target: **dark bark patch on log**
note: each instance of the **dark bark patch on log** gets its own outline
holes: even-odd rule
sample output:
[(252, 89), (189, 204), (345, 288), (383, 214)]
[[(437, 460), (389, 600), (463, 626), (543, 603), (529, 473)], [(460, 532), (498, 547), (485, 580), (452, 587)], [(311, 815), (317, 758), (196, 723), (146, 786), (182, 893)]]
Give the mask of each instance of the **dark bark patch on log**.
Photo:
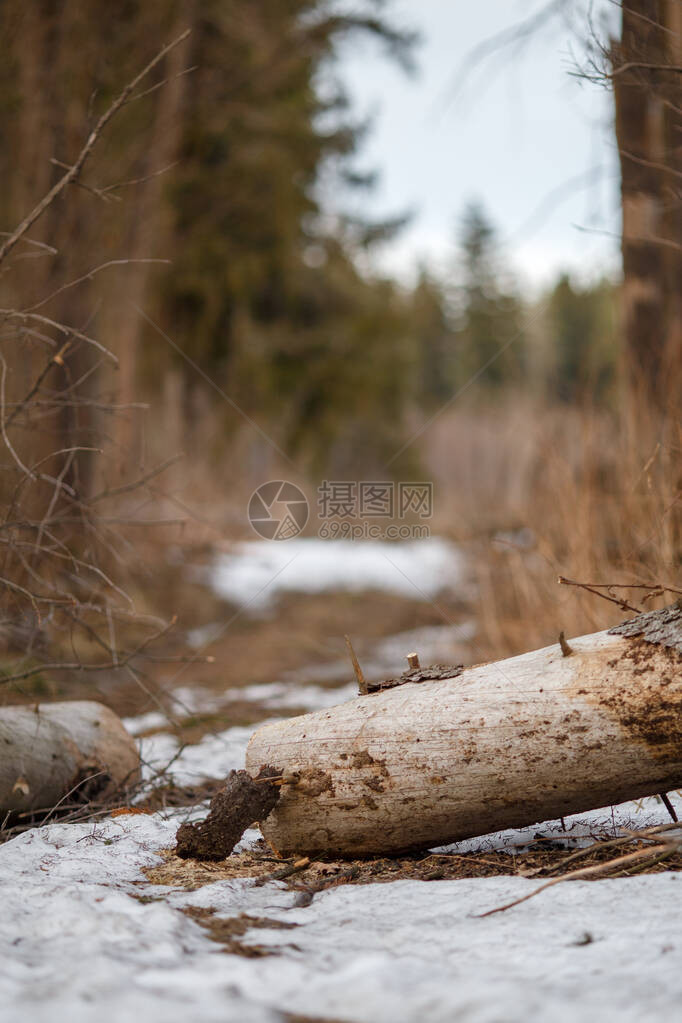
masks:
[[(632, 640), (619, 657), (619, 661), (629, 660), (635, 665), (633, 673), (637, 677), (627, 691), (607, 694), (601, 697), (601, 704), (618, 718), (622, 725), (633, 735), (645, 742), (654, 756), (665, 758), (673, 756), (682, 746), (682, 656), (673, 648), (667, 645), (659, 646), (641, 637)], [(665, 661), (661, 667), (661, 657)]]
[(194, 858), (202, 860), (221, 860), (227, 857), (250, 825), (267, 817), (279, 799), (280, 789), (267, 779), (278, 777), (280, 772), (272, 768), (264, 767), (255, 781), (245, 770), (231, 771), (224, 786), (211, 800), (208, 816), (202, 822), (182, 824), (178, 830), (176, 853), (180, 858)]
[(374, 792), (381, 793), (385, 791), (386, 785), (385, 780), (390, 776), (384, 760), (375, 758), (366, 750), (353, 752), (352, 757), (351, 768), (354, 770), (361, 770), (368, 767), (370, 773), (365, 777), (361, 778), (362, 784)]
[(363, 779), (363, 785), (372, 790), (379, 793), (385, 791), (385, 786), (382, 780), (378, 777), (373, 776), (369, 778)]
[(464, 670), (462, 665), (455, 666), (436, 664), (427, 667), (412, 669), (404, 672), (400, 677), (367, 683), (369, 696), (410, 682), (419, 683), (426, 681), (454, 678), (461, 674)]
[(353, 768), (372, 767), (377, 766), (381, 775), (388, 777), (388, 771), (384, 760), (378, 760), (371, 755), (368, 750), (353, 752)]
[(101, 763), (89, 762), (81, 765), (79, 770), (72, 780), (70, 797), (74, 803), (85, 804), (91, 802), (98, 798), (103, 798), (114, 795), (118, 787), (108, 771)]
[(318, 796), (325, 792), (329, 792), (333, 796), (335, 792), (331, 777), (328, 773), (319, 768), (307, 768), (297, 773), (295, 784), (298, 789), (307, 796), (313, 797)]
[(610, 629), (609, 634), (621, 635), (630, 638), (638, 637), (647, 642), (675, 650), (678, 654), (682, 654), (682, 599), (667, 607), (656, 611), (644, 613), (626, 621)]

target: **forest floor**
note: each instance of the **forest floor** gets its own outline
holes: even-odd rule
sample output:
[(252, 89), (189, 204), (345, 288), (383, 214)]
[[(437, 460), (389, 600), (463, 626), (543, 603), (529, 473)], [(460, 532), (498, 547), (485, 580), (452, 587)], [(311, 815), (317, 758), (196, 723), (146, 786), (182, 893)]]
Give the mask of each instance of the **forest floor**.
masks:
[[(606, 879), (565, 881), (504, 912), (481, 916), (569, 869), (566, 858), (594, 842), (670, 821), (666, 809), (656, 797), (462, 842), (415, 856), (357, 861), (281, 861), (273, 855), (256, 829), (249, 830), (231, 857), (214, 865), (182, 860), (173, 853), (178, 824), (205, 815), (209, 800), (230, 770), (243, 767), (247, 742), (259, 722), (338, 704), (356, 693), (343, 636), (350, 633), (369, 679), (387, 677), (403, 669), (405, 654), (416, 648), (424, 662), (471, 663), (482, 659), (466, 569), (452, 591), (440, 590), (431, 600), (381, 588), (312, 593), (283, 587), (274, 602), (248, 611), (207, 585), (203, 571), (212, 560), (197, 550), (182, 564), (160, 564), (157, 579), (170, 607), (183, 600), (182, 641), (165, 652), (183, 660), (151, 664), (147, 693), (132, 681), (113, 688), (105, 678), (59, 685), (50, 698), (97, 697), (117, 709), (140, 744), (146, 781), (134, 805), (88, 813), (76, 808), (57, 821), (19, 833), (0, 847), (0, 1000), (7, 1023), (65, 1019), (114, 1023), (135, 1013), (150, 1023), (233, 1021), (237, 1023), (433, 1023), (584, 1019), (623, 1023), (677, 1019), (682, 985), (677, 897), (682, 878), (682, 856)], [(612, 853), (600, 845), (577, 863), (594, 866)], [(673, 803), (682, 812), (682, 797), (672, 794)]]
[[(622, 1021), (676, 1020), (682, 988), (678, 902), (682, 865), (680, 856), (642, 875), (561, 882), (507, 911), (488, 916), (481, 914), (534, 891), (574, 852), (628, 829), (664, 823), (667, 811), (655, 798), (463, 842), (413, 857), (345, 862), (282, 862), (271, 853), (256, 829), (249, 830), (228, 860), (210, 865), (179, 859), (173, 850), (178, 824), (206, 813), (206, 797), (229, 769), (242, 765), (251, 728), (236, 726), (181, 749), (175, 736), (160, 731), (140, 741), (151, 788), (138, 804), (83, 822), (54, 823), (27, 831), (0, 847), (0, 998), (7, 1023), (61, 1018), (112, 1023), (136, 1013), (150, 1023), (233, 1021), (239, 1023), (414, 1023), (525, 1021), (529, 1019)], [(173, 755), (161, 792), (153, 769)], [(608, 856), (608, 847), (587, 854), (586, 864)], [(130, 720), (129, 727), (138, 732), (146, 722)]]

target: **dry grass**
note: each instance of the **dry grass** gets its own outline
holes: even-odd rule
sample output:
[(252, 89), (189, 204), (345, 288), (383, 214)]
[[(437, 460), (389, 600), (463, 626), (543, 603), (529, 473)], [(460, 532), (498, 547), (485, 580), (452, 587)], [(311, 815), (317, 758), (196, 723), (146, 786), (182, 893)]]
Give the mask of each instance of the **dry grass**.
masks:
[[(536, 407), (523, 397), (509, 397), (495, 408), (458, 408), (435, 423), (428, 438), (426, 457), (436, 482), (436, 528), (470, 547), (478, 590), (476, 613), (480, 630), (480, 657), (501, 657), (555, 642), (561, 629), (570, 637), (608, 627), (628, 616), (619, 606), (579, 589), (557, 586), (559, 574), (581, 582), (644, 585), (656, 582), (672, 589), (643, 605), (652, 608), (671, 602), (680, 586), (682, 523), (682, 427), (678, 416), (637, 416), (637, 431), (625, 418), (590, 409)], [(633, 588), (614, 592), (639, 607), (648, 590)]]
[[(424, 436), (421, 453), (425, 476), (435, 480), (434, 532), (447, 535), (467, 549), (475, 588), (459, 598), (438, 602), (448, 620), (476, 619), (478, 633), (467, 662), (500, 658), (556, 642), (562, 629), (569, 637), (608, 627), (628, 616), (619, 607), (579, 589), (557, 585), (559, 575), (586, 582), (644, 584), (656, 581), (680, 589), (680, 540), (682, 536), (682, 443), (679, 419), (655, 420), (636, 432), (615, 416), (592, 409), (540, 407), (521, 395), (509, 395), (493, 406), (460, 405), (437, 420)], [(349, 633), (365, 657), (379, 637), (444, 620), (438, 609), (428, 603), (381, 594), (331, 594), (324, 598), (300, 595), (283, 598), (273, 616), (239, 615), (207, 651), (214, 660), (209, 664), (182, 643), (187, 630), (207, 623), (227, 623), (235, 613), (204, 586), (187, 578), (187, 565), (206, 564), (221, 544), (250, 534), (245, 510), (252, 484), (291, 474), (266, 456), (248, 459), (242, 435), (223, 473), (211, 464), (209, 439), (220, 435), (214, 416), (201, 419), (203, 456), (173, 465), (169, 477), (150, 481), (144, 515), (184, 518), (186, 525), (129, 532), (138, 555), (126, 584), (140, 612), (178, 618), (164, 652), (180, 660), (176, 665), (149, 664), (144, 692), (133, 679), (58, 675), (45, 692), (23, 683), (19, 691), (5, 687), (5, 700), (96, 696), (126, 715), (154, 708), (157, 688), (196, 683), (216, 689), (269, 680), (309, 665), (347, 657), (342, 635)], [(646, 590), (617, 590), (618, 596), (639, 603)], [(669, 593), (648, 603), (653, 608), (675, 598)], [(312, 495), (318, 483), (308, 481), (304, 488)], [(154, 459), (167, 456), (159, 444)], [(90, 660), (97, 651), (84, 650)]]
[[(587, 583), (632, 584), (633, 588), (613, 592), (638, 607), (648, 591), (636, 588), (657, 582), (672, 589), (642, 605), (648, 609), (670, 602), (681, 588), (682, 490), (682, 427), (678, 416), (614, 413), (589, 407), (545, 406), (522, 394), (508, 394), (493, 404), (460, 404), (440, 417), (424, 434), (420, 450), (425, 475), (435, 482), (434, 532), (447, 535), (467, 549), (477, 592), (472, 608), (460, 600), (455, 614), (476, 617), (479, 631), (472, 660), (496, 659), (555, 642), (562, 629), (570, 637), (612, 626), (628, 615), (620, 607), (582, 590), (558, 585), (559, 575)], [(248, 444), (248, 432), (235, 436), (229, 474), (215, 470), (222, 460), (210, 457), (217, 436), (219, 412), (206, 410), (199, 423), (204, 457), (177, 464), (175, 479), (155, 492), (158, 500), (187, 519), (186, 527), (171, 539), (193, 558), (198, 550), (205, 554), (227, 540), (251, 536), (244, 512), (252, 488), (267, 478), (294, 478), (312, 497), (319, 481), (305, 479), (272, 458), (267, 446)], [(302, 663), (345, 655), (339, 644), (344, 631), (366, 640), (428, 622), (422, 614), (396, 616), (396, 601), (384, 596), (367, 601), (355, 596), (314, 601), (320, 616), (297, 601), (279, 608), (276, 622), (229, 628), (230, 663), (235, 664), (238, 633), (256, 633), (282, 631), (284, 641), (262, 671), (254, 671), (254, 660), (239, 658), (239, 679), (266, 680), (269, 672), (298, 666), (290, 661), (293, 647), (308, 658)], [(161, 593), (174, 596), (172, 611), (184, 619), (187, 602), (178, 584), (154, 589), (152, 606)], [(209, 684), (216, 667), (202, 669), (202, 684)], [(436, 609), (427, 624), (443, 621)], [(350, 605), (337, 615), (338, 602)], [(165, 454), (160, 443), (155, 458)]]
[[(682, 871), (682, 853), (679, 848), (679, 838), (669, 842), (665, 861), (657, 857), (654, 842), (662, 836), (651, 833), (659, 829), (651, 829), (613, 840), (598, 840), (577, 851), (569, 844), (562, 848), (556, 837), (544, 849), (542, 840), (516, 853), (506, 851), (424, 854), (351, 860), (277, 860), (265, 845), (253, 851), (233, 854), (218, 863), (178, 858), (173, 849), (161, 850), (163, 862), (144, 871), (149, 882), (193, 891), (220, 880), (250, 877), (260, 885), (278, 879), (292, 891), (313, 894), (341, 885), (379, 883), (401, 880), (433, 881), (510, 876), (538, 879), (538, 885), (548, 878), (570, 878), (576, 867), (594, 870), (585, 879), (596, 879), (602, 872), (617, 876), (628, 876), (643, 872), (654, 873), (670, 870)], [(617, 862), (622, 856), (642, 857), (631, 863)]]

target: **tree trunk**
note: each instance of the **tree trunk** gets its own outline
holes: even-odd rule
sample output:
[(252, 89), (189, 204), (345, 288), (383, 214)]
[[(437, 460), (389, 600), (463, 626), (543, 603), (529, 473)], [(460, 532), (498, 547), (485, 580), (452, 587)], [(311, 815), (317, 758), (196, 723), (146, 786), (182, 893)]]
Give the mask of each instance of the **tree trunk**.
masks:
[(73, 701), (27, 707), (11, 706), (0, 708), (0, 813), (48, 810), (67, 796), (73, 801), (109, 798), (115, 795), (124, 798), (126, 790), (132, 788), (139, 779), (140, 761), (136, 743), (126, 731), (117, 715), (103, 705), (88, 701)]
[(682, 5), (676, 0), (622, 0), (622, 39), (614, 49), (614, 80), (616, 111), (616, 134), (620, 157), (622, 204), (623, 312), (630, 389), (633, 399), (661, 409), (677, 399), (682, 365), (682, 238), (682, 92), (679, 68), (682, 63)]
[(325, 710), (264, 726), (255, 732), (247, 749), (246, 768), (253, 777), (266, 764), (286, 778), (279, 803), (261, 825), (264, 836), (279, 853), (370, 855), (438, 845), (510, 827), (517, 827), (682, 786), (682, 657), (676, 649), (603, 632), (572, 640), (567, 656), (557, 645), (499, 662), (468, 668), (456, 677), (437, 681), (411, 682)]

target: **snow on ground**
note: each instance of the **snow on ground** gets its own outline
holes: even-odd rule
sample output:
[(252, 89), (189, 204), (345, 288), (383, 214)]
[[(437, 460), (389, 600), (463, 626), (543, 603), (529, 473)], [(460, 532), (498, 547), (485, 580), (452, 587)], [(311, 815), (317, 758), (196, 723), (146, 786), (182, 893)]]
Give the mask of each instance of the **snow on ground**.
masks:
[[(51, 1023), (62, 1018), (77, 1023), (113, 1023), (139, 1017), (147, 1023), (274, 1023), (292, 1013), (350, 1023), (521, 1023), (531, 1020), (598, 1023), (671, 1023), (679, 1018), (682, 993), (682, 929), (679, 918), (682, 875), (673, 872), (591, 882), (565, 882), (504, 913), (483, 919), (477, 915), (534, 889), (539, 882), (515, 877), (342, 886), (318, 893), (308, 907), (295, 906), (295, 894), (273, 881), (257, 888), (249, 878), (218, 881), (192, 892), (149, 884), (141, 870), (160, 862), (159, 850), (173, 846), (178, 821), (202, 814), (202, 807), (175, 809), (164, 814), (121, 815), (95, 823), (53, 824), (28, 832), (0, 847), (0, 1016), (3, 1023)], [(611, 836), (619, 826), (647, 826), (669, 820), (661, 802), (652, 798), (470, 840), (446, 848), (453, 852), (495, 849), (520, 850), (539, 836), (559, 839), (568, 847), (586, 844), (592, 835)], [(245, 749), (255, 726), (230, 728), (183, 749), (175, 736), (163, 733), (139, 739), (149, 781), (159, 773), (180, 785), (193, 784), (243, 766)], [(354, 695), (354, 686), (334, 689), (281, 682), (222, 693), (189, 688), (174, 691), (174, 710), (189, 714), (211, 709), (232, 699), (249, 699), (271, 707), (304, 706), (312, 710)], [(239, 941), (268, 947), (273, 954), (259, 959), (228, 953), (182, 909), (208, 907), (225, 919), (245, 914), (296, 927), (253, 926)], [(133, 733), (161, 725), (151, 713), (126, 722)], [(261, 836), (251, 829), (239, 846), (247, 849)], [(395, 638), (401, 655), (410, 644), (405, 635)], [(682, 816), (682, 798), (673, 800)]]
[(246, 748), (254, 729), (271, 721), (267, 720), (253, 726), (236, 726), (217, 734), (206, 735), (197, 744), (183, 746), (176, 736), (164, 732), (140, 739), (140, 745), (144, 779), (151, 782), (162, 772), (164, 780), (180, 786), (196, 784), (208, 778), (223, 778), (232, 770), (243, 768)]
[[(157, 850), (172, 845), (175, 825), (157, 815), (121, 816), (96, 824), (51, 825), (29, 832), (0, 847), (0, 991), (3, 1023), (49, 1023), (60, 1018), (81, 1023), (112, 1023), (138, 1017), (149, 1023), (233, 1023), (270, 1023), (287, 1011), (357, 1023), (517, 1023), (535, 1020), (635, 1023), (677, 1021), (682, 991), (680, 909), (682, 876), (671, 873), (601, 881), (562, 883), (506, 913), (482, 919), (475, 915), (531, 890), (535, 882), (513, 877), (434, 882), (405, 881), (330, 889), (315, 896), (311, 906), (296, 909), (293, 894), (274, 882), (256, 888), (250, 880), (219, 881), (191, 893), (147, 884), (141, 868), (157, 863)], [(253, 928), (240, 940), (270, 947), (275, 954), (260, 959), (228, 954), (180, 910), (187, 907), (212, 907), (223, 918), (247, 914), (297, 926), (292, 929)]]
[(456, 589), (461, 593), (465, 572), (465, 557), (455, 545), (439, 536), (394, 544), (382, 541), (326, 540), (315, 538), (296, 538), (283, 543), (267, 541), (248, 541), (239, 543), (219, 557), (209, 572), (209, 580), (219, 595), (237, 605), (255, 610), (266, 608), (282, 593), (291, 591), (307, 593), (347, 590), (355, 592), (374, 589), (419, 599), (430, 599), (443, 589)]
[[(470, 852), (484, 853), (493, 850), (510, 852), (521, 851), (537, 840), (549, 839), (571, 848), (579, 848), (590, 844), (597, 838), (612, 838), (622, 833), (621, 828), (646, 828), (670, 822), (670, 818), (660, 799), (654, 796), (621, 804), (582, 812), (552, 821), (541, 822), (528, 827), (505, 830), (439, 847), (438, 851), (463, 853)], [(682, 797), (677, 793), (670, 792), (668, 797), (682, 819)]]
[[(172, 719), (178, 720), (198, 714), (216, 713), (234, 701), (250, 701), (262, 708), (271, 709), (299, 708), (310, 711), (328, 708), (357, 696), (357, 683), (347, 680), (353, 676), (349, 658), (307, 667), (286, 675), (279, 681), (230, 688), (219, 691), (198, 685), (177, 687), (164, 694), (171, 713), (155, 710), (123, 720), (130, 734), (137, 736), (147, 731), (167, 727)], [(406, 669), (406, 653), (416, 649), (424, 665), (434, 663), (457, 663), (476, 631), (473, 622), (463, 621), (455, 625), (426, 626), (391, 635), (373, 642), (370, 657), (363, 655), (362, 665), (365, 676), (370, 680), (396, 676)], [(313, 680), (337, 684), (333, 686), (312, 684)]]
[[(328, 708), (357, 696), (358, 691), (356, 682), (331, 688), (314, 685), (304, 685), (281, 681), (282, 682), (263, 683), (225, 689), (219, 693), (198, 687), (191, 702), (183, 697), (184, 690), (174, 690), (167, 695), (172, 708), (173, 716), (177, 720), (197, 714), (208, 714), (218, 712), (234, 701), (251, 702), (260, 708), (274, 709), (298, 708), (309, 711)], [(132, 735), (139, 735), (145, 731), (166, 726), (169, 722), (169, 715), (157, 710), (123, 720), (126, 728)]]

